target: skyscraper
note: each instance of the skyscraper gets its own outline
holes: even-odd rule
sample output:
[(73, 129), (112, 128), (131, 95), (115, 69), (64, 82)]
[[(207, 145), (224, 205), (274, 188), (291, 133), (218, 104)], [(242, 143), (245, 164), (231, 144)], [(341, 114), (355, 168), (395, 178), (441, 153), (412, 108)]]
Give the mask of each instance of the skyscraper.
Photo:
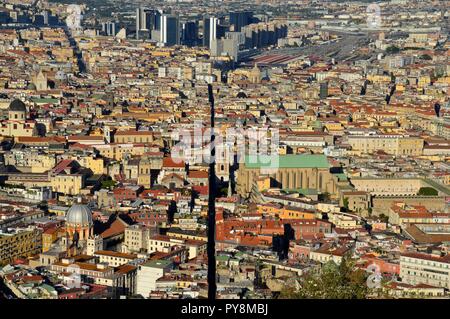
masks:
[(177, 16), (164, 14), (160, 19), (161, 26), (160, 35), (160, 42), (164, 43), (164, 45), (168, 46), (180, 44), (180, 37), (179, 20)]
[(230, 26), (233, 26), (234, 30), (233, 31), (237, 32), (241, 31), (241, 28), (252, 23), (253, 21), (253, 12), (249, 11), (243, 11), (239, 12), (230, 12), (229, 14)]
[(212, 40), (223, 38), (221, 37), (225, 36), (226, 28), (225, 26), (220, 25), (220, 21), (219, 18), (213, 17), (209, 17), (204, 19), (203, 34), (203, 46), (210, 48)]
[(106, 22), (102, 23), (102, 33), (109, 36), (115, 36), (116, 34), (116, 23), (114, 22)]
[(203, 46), (207, 47), (209, 48), (212, 41), (213, 40), (217, 38), (217, 28), (219, 23), (219, 19), (214, 17), (204, 18), (203, 37)]
[(162, 10), (157, 10), (145, 8), (140, 7), (136, 9), (136, 38), (139, 39), (139, 32), (142, 31), (148, 32), (150, 35), (153, 30), (160, 30), (160, 18), (162, 14)]
[(198, 41), (198, 26), (197, 22), (189, 21), (190, 22), (186, 22), (182, 23), (181, 28), (181, 43), (184, 45), (189, 46), (193, 46), (197, 45)]

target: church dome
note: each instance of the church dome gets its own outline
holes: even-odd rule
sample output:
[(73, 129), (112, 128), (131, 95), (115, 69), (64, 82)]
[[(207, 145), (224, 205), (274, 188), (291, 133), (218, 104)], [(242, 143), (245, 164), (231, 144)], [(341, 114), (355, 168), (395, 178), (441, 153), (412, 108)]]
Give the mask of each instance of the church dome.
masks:
[(12, 101), (9, 106), (9, 111), (22, 112), (26, 112), (26, 107), (24, 103), (20, 100), (18, 99), (16, 99)]
[(68, 211), (66, 217), (66, 223), (69, 224), (78, 226), (85, 225), (91, 225), (93, 224), (92, 213), (90, 209), (85, 205), (78, 204), (74, 204)]

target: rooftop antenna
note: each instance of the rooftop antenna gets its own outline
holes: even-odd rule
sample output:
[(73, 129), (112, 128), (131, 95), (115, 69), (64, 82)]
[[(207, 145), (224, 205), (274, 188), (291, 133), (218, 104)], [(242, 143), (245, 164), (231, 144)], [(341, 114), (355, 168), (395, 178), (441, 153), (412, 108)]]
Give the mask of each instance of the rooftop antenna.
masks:
[(212, 85), (208, 83), (208, 92), (210, 107), (211, 121), (210, 125), (211, 125), (210, 159), (209, 170), (209, 187), (208, 210), (208, 240), (207, 245), (208, 267), (207, 281), (208, 283), (208, 300), (215, 300), (217, 287), (216, 286), (216, 269), (215, 246), (215, 192), (216, 188), (215, 183), (216, 183), (215, 164), (215, 148), (214, 143), (215, 139), (214, 128), (214, 121), (215, 117), (214, 108), (214, 101)]

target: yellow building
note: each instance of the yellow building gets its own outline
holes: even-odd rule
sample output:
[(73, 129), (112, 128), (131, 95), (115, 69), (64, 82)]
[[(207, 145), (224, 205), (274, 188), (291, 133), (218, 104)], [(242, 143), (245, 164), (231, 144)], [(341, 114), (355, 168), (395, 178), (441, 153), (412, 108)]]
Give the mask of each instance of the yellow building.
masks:
[(115, 144), (99, 145), (95, 145), (95, 147), (99, 152), (102, 156), (119, 161), (123, 160), (125, 155), (140, 156), (144, 154), (145, 150), (144, 145), (138, 145), (129, 143), (131, 144)]
[[(140, 159), (138, 169), (138, 184), (141, 185), (146, 188), (150, 188), (151, 186), (151, 169), (156, 168), (154, 167), (154, 163), (149, 157), (145, 157)], [(162, 164), (162, 159), (161, 161), (161, 166)]]
[(130, 130), (126, 131), (119, 131), (114, 134), (114, 139), (115, 143), (149, 143), (153, 142), (153, 133), (149, 131), (143, 131)]
[(59, 229), (55, 227), (56, 228), (51, 228), (42, 233), (42, 252), (47, 252), (51, 247), (54, 242), (58, 239), (58, 235)]
[(0, 121), (0, 135), (3, 136), (17, 137), (24, 136), (37, 136), (37, 129), (35, 125), (35, 122), (31, 120), (27, 120), (27, 113), (25, 105), (21, 100), (15, 99), (17, 100), (12, 101), (8, 109), (8, 120)]
[(207, 241), (207, 237), (206, 234), (202, 234), (195, 232), (186, 231), (178, 230), (174, 228), (171, 228), (171, 229), (167, 231), (166, 235), (172, 238), (187, 239), (195, 240), (200, 241)]
[(371, 74), (367, 75), (367, 80), (368, 80), (374, 83), (386, 83), (391, 82), (391, 77), (388, 75), (369, 75)]
[(75, 160), (77, 160), (80, 164), (82, 166), (88, 168), (92, 170), (93, 174), (103, 174), (104, 172), (104, 165), (103, 158), (95, 158), (88, 156), (86, 156)]
[(79, 195), (81, 190), (84, 186), (84, 180), (82, 174), (69, 174), (67, 175), (61, 175), (51, 176), (50, 179), (52, 190), (54, 192), (62, 193), (68, 195)]
[(12, 262), (16, 259), (22, 257), (28, 257), (40, 253), (42, 249), (42, 229), (36, 228), (28, 227), (30, 228), (19, 229), (15, 229), (10, 232), (0, 232), (0, 265), (4, 265)]
[(267, 215), (276, 216), (282, 219), (316, 219), (315, 212), (307, 211), (299, 208), (287, 206), (278, 205), (274, 204), (259, 204), (256, 208), (257, 213), (263, 215)]
[(262, 192), (263, 191), (268, 190), (271, 186), (271, 181), (270, 177), (261, 177), (256, 181), (258, 189), (258, 190)]

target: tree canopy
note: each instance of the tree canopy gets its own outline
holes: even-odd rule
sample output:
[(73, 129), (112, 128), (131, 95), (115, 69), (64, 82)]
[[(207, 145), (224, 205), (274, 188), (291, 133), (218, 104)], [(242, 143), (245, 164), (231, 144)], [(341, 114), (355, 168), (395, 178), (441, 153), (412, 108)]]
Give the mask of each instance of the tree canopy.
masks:
[(284, 299), (365, 299), (371, 291), (366, 284), (367, 274), (364, 270), (354, 268), (354, 262), (346, 255), (338, 266), (333, 260), (322, 266), (319, 272), (316, 273), (310, 272), (304, 276), (299, 291), (292, 287), (286, 287), (281, 292), (279, 298)]
[(397, 47), (397, 46), (391, 45), (393, 46), (390, 46), (386, 48), (386, 52), (389, 54), (394, 54), (400, 52), (400, 48)]
[(431, 187), (421, 187), (418, 192), (418, 195), (431, 196), (436, 196), (438, 195), (438, 191), (435, 189)]

